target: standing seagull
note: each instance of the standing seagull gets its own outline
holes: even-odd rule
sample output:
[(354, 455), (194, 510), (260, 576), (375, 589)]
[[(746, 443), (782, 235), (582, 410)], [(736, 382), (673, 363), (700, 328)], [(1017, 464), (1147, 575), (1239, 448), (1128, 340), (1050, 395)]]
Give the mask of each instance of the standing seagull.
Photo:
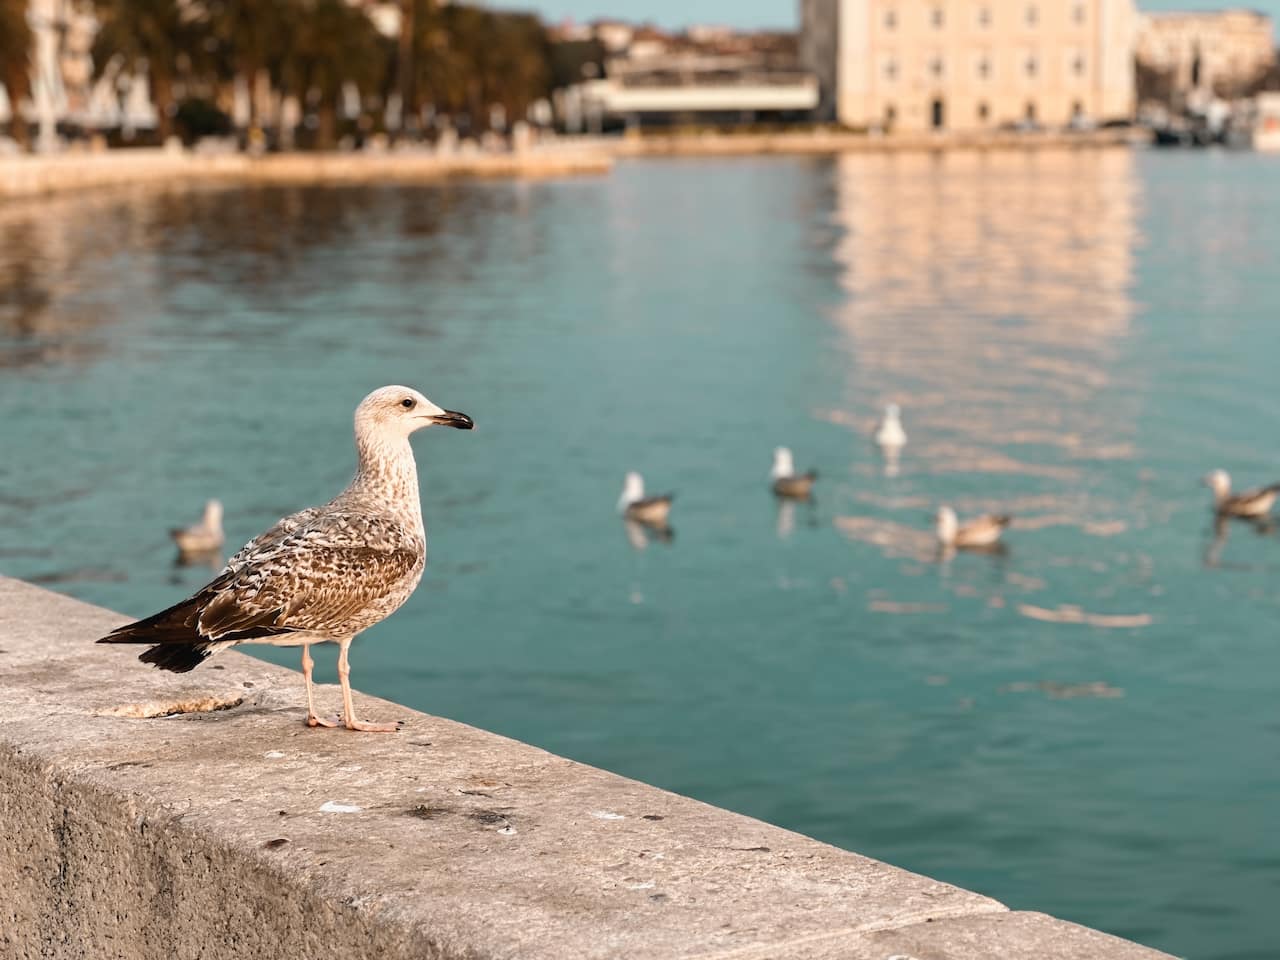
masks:
[(774, 458), (771, 474), (773, 492), (777, 497), (786, 499), (809, 500), (813, 486), (817, 476), (817, 470), (811, 470), (801, 476), (796, 473), (791, 449), (785, 447), (777, 447), (774, 452)]
[(206, 502), (201, 522), (187, 527), (171, 529), (170, 534), (182, 555), (205, 554), (220, 550), (224, 543), (225, 538), (222, 526), (223, 507), (219, 500), (212, 499)]
[(1280, 484), (1274, 484), (1261, 488), (1245, 491), (1235, 495), (1231, 495), (1231, 478), (1225, 470), (1217, 469), (1207, 475), (1202, 482), (1211, 488), (1214, 498), (1215, 512), (1221, 516), (1232, 516), (1246, 518), (1259, 518), (1268, 514), (1280, 492)]
[(419, 429), (436, 424), (471, 430), (474, 422), (464, 414), (439, 408), (419, 392), (403, 386), (386, 386), (366, 396), (354, 413), (358, 473), (346, 490), (324, 506), (308, 508), (283, 519), (240, 549), (217, 578), (191, 597), (155, 615), (116, 630), (97, 642), (152, 644), (138, 659), (173, 672), (187, 672), (216, 652), (243, 642), (301, 647), (309, 726), (336, 726), (316, 715), (313, 704), (311, 643), (339, 643), (338, 673), (342, 688), (345, 727), (359, 731), (394, 732), (398, 725), (361, 722), (355, 716), (349, 679), (348, 650), (355, 636), (389, 616), (409, 598), (421, 578), (425, 562), (425, 533), (421, 512), (416, 465), (408, 437)]
[(624, 487), (617, 506), (625, 519), (658, 529), (666, 528), (674, 494), (646, 496), (643, 477), (635, 471), (625, 474)]
[(953, 509), (946, 505), (939, 507), (936, 516), (936, 536), (942, 548), (979, 549), (995, 547), (1004, 530), (1011, 522), (1009, 515), (983, 515), (961, 525)]
[(874, 437), (876, 444), (887, 450), (900, 451), (907, 443), (907, 435), (901, 423), (899, 406), (895, 403), (890, 403), (886, 405), (883, 418)]

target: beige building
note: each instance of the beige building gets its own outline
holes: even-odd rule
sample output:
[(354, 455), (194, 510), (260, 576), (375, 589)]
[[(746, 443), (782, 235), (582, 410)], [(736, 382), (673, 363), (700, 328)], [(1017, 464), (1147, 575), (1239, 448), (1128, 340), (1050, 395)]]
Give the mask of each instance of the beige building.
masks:
[(1131, 117), (1134, 109), (1134, 48), (1137, 16), (1131, 0), (801, 0), (801, 63), (817, 75), (822, 93), (819, 118), (851, 127), (878, 127), (901, 131), (987, 129), (1024, 120), (1052, 127), (1085, 120), (1100, 121)]
[(1146, 69), (1168, 76), (1169, 93), (1184, 96), (1198, 90), (1233, 96), (1243, 92), (1275, 63), (1276, 54), (1273, 24), (1269, 16), (1254, 11), (1237, 9), (1212, 12), (1170, 12), (1145, 14), (1141, 17), (1137, 45), (1137, 60)]

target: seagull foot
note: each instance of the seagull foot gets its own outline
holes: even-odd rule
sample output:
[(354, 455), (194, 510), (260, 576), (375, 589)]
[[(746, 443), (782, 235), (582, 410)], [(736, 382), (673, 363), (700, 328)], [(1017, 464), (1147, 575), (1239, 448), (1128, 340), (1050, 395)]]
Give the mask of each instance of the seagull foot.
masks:
[(391, 723), (384, 723), (372, 722), (349, 719), (344, 721), (347, 729), (360, 732), (381, 732), (386, 733), (399, 732), (404, 725), (404, 720)]
[(309, 714), (306, 718), (306, 726), (313, 728), (317, 727), (336, 728), (340, 723), (339, 718), (329, 719), (323, 719), (313, 714)]

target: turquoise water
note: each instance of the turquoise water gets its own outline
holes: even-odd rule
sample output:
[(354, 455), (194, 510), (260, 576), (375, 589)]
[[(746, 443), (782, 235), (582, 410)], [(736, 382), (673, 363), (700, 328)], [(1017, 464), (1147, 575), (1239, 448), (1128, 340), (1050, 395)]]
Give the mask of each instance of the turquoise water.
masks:
[[(1280, 350), (1280, 161), (1254, 155), (1102, 152), (627, 162), (609, 178), (372, 189), (131, 192), (0, 207), (0, 569), (133, 614), (149, 613), (198, 585), (208, 570), (174, 568), (166, 528), (195, 519), (206, 496), (221, 497), (236, 545), (288, 511), (329, 498), (351, 474), (350, 410), (378, 384), (403, 381), (477, 420), (476, 432), (430, 431), (416, 438), (429, 534), (429, 571), (410, 603), (355, 644), (352, 676), (360, 688), (685, 793), (992, 895), (1014, 907), (1044, 910), (1194, 958), (1274, 958), (1271, 918), (1280, 897), (1277, 537), (1238, 525), (1215, 545), (1199, 476), (1220, 465), (1245, 485), (1280, 479), (1276, 373)], [(999, 508), (1017, 516), (1005, 556), (934, 556), (928, 515), (944, 500), (964, 514)], [(674, 542), (634, 549), (613, 509), (627, 469), (676, 494)], [(816, 505), (781, 515), (767, 491), (771, 449), (782, 442), (822, 473)], [(866, 438), (884, 401), (901, 403), (911, 443), (892, 477)], [(296, 651), (262, 654), (296, 667)]]

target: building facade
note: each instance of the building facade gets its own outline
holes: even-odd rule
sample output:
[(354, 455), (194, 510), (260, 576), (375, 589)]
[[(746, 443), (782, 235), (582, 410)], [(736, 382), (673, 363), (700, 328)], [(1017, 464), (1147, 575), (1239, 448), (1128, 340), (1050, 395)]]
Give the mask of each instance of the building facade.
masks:
[(1145, 14), (1141, 17), (1136, 52), (1137, 60), (1144, 68), (1167, 77), (1171, 93), (1185, 98), (1196, 90), (1230, 97), (1241, 95), (1275, 64), (1276, 56), (1273, 22), (1268, 15), (1248, 10), (1225, 10), (1212, 12), (1169, 12)]
[(1134, 110), (1134, 53), (1137, 19), (1132, 0), (801, 0), (801, 63), (818, 77), (821, 91), (820, 119), (850, 127), (912, 132), (932, 130), (981, 130), (1022, 123), (1051, 127), (1131, 118)]

